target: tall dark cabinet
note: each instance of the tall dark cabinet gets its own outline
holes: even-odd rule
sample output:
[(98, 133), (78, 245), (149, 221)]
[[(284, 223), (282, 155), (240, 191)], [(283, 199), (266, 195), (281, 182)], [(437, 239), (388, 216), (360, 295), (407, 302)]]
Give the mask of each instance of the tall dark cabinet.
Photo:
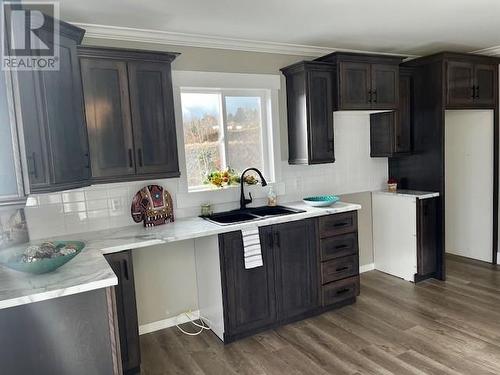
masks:
[[(59, 59), (60, 71), (24, 71), (18, 72), (18, 84), (23, 127), (25, 151), (30, 189), (31, 193), (40, 193), (84, 186), (89, 184), (90, 168), (87, 134), (84, 117), (83, 102), (79, 63), (76, 50), (84, 35), (84, 30), (60, 21), (60, 45), (60, 55)], [(38, 31), (44, 33), (52, 32), (43, 28)]]
[(141, 361), (137, 311), (134, 278), (132, 256), (131, 250), (129, 250), (105, 255), (105, 257), (116, 275), (118, 279), (118, 284), (115, 288), (115, 299), (118, 324), (121, 356), (123, 372), (126, 375), (139, 374)]
[(333, 66), (325, 63), (311, 62), (301, 62), (281, 70), (286, 77), (287, 93), (288, 136), (289, 156), (289, 164), (311, 164), (330, 163), (334, 162), (333, 115), (333, 92), (335, 76)]
[(444, 236), (445, 212), (444, 130), (445, 110), (486, 108), (494, 111), (494, 163), (493, 230), (492, 248), (493, 256), (493, 263), (496, 263), (498, 239), (498, 147), (499, 125), (498, 98), (498, 58), (478, 55), (445, 52), (404, 62), (402, 66), (412, 69), (413, 81), (412, 91), (413, 151), (411, 155), (389, 159), (389, 174), (398, 180), (402, 189), (433, 191), (440, 192), (440, 198), (434, 215), (439, 229), (437, 237), (437, 278), (445, 279), (445, 240)]
[(82, 77), (86, 112), (87, 126), (90, 137), (90, 150), (93, 180), (98, 182), (176, 177), (180, 175), (179, 171), (171, 73), (171, 64), (178, 54), (156, 52), (90, 47), (80, 47), (78, 51), (82, 68)]

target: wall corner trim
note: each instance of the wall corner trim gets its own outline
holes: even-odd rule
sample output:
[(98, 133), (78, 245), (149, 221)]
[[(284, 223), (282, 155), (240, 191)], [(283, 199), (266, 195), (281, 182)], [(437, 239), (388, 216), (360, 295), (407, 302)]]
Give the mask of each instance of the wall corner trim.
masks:
[(370, 271), (375, 269), (375, 267), (374, 263), (369, 263), (371, 264), (361, 265), (359, 268), (359, 273), (362, 273)]

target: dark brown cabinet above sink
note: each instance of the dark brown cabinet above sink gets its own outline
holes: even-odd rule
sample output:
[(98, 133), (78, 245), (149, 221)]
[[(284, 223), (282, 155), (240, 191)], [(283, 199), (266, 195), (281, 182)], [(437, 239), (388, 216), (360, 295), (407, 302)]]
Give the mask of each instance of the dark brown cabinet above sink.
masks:
[(81, 47), (78, 51), (80, 57), (92, 171), (92, 179), (96, 182), (104, 182), (176, 177), (180, 175), (179, 171), (171, 75), (171, 63), (178, 54), (170, 53), (91, 47)]
[(399, 102), (399, 65), (402, 61), (403, 57), (393, 56), (335, 52), (331, 54), (321, 57), (315, 60), (332, 64), (335, 70), (334, 105), (334, 110), (368, 110), (377, 109), (384, 110), (397, 109)]

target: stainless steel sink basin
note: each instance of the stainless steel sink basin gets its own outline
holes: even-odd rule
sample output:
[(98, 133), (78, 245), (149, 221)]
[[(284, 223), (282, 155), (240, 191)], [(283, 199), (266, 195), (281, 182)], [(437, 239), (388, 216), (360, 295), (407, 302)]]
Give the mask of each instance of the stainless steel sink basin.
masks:
[(282, 206), (273, 206), (275, 207), (261, 206), (263, 207), (249, 208), (242, 210), (234, 210), (225, 212), (217, 213), (207, 217), (203, 217), (204, 219), (215, 223), (219, 225), (228, 225), (243, 222), (261, 220), (273, 216), (279, 216), (300, 213), (305, 211)]
[(282, 206), (275, 206), (271, 207), (267, 206), (265, 206), (261, 207), (253, 208), (249, 209), (252, 214), (259, 216), (270, 216), (295, 214), (296, 213), (304, 212), (303, 210), (299, 210), (286, 207)]

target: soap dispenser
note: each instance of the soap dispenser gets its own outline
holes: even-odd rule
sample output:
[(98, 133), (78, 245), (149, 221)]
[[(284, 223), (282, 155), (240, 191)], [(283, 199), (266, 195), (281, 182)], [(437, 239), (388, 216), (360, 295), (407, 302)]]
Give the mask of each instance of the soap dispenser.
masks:
[(268, 196), (268, 201), (267, 205), (270, 206), (276, 206), (277, 204), (277, 195), (274, 191), (272, 185), (269, 189)]

